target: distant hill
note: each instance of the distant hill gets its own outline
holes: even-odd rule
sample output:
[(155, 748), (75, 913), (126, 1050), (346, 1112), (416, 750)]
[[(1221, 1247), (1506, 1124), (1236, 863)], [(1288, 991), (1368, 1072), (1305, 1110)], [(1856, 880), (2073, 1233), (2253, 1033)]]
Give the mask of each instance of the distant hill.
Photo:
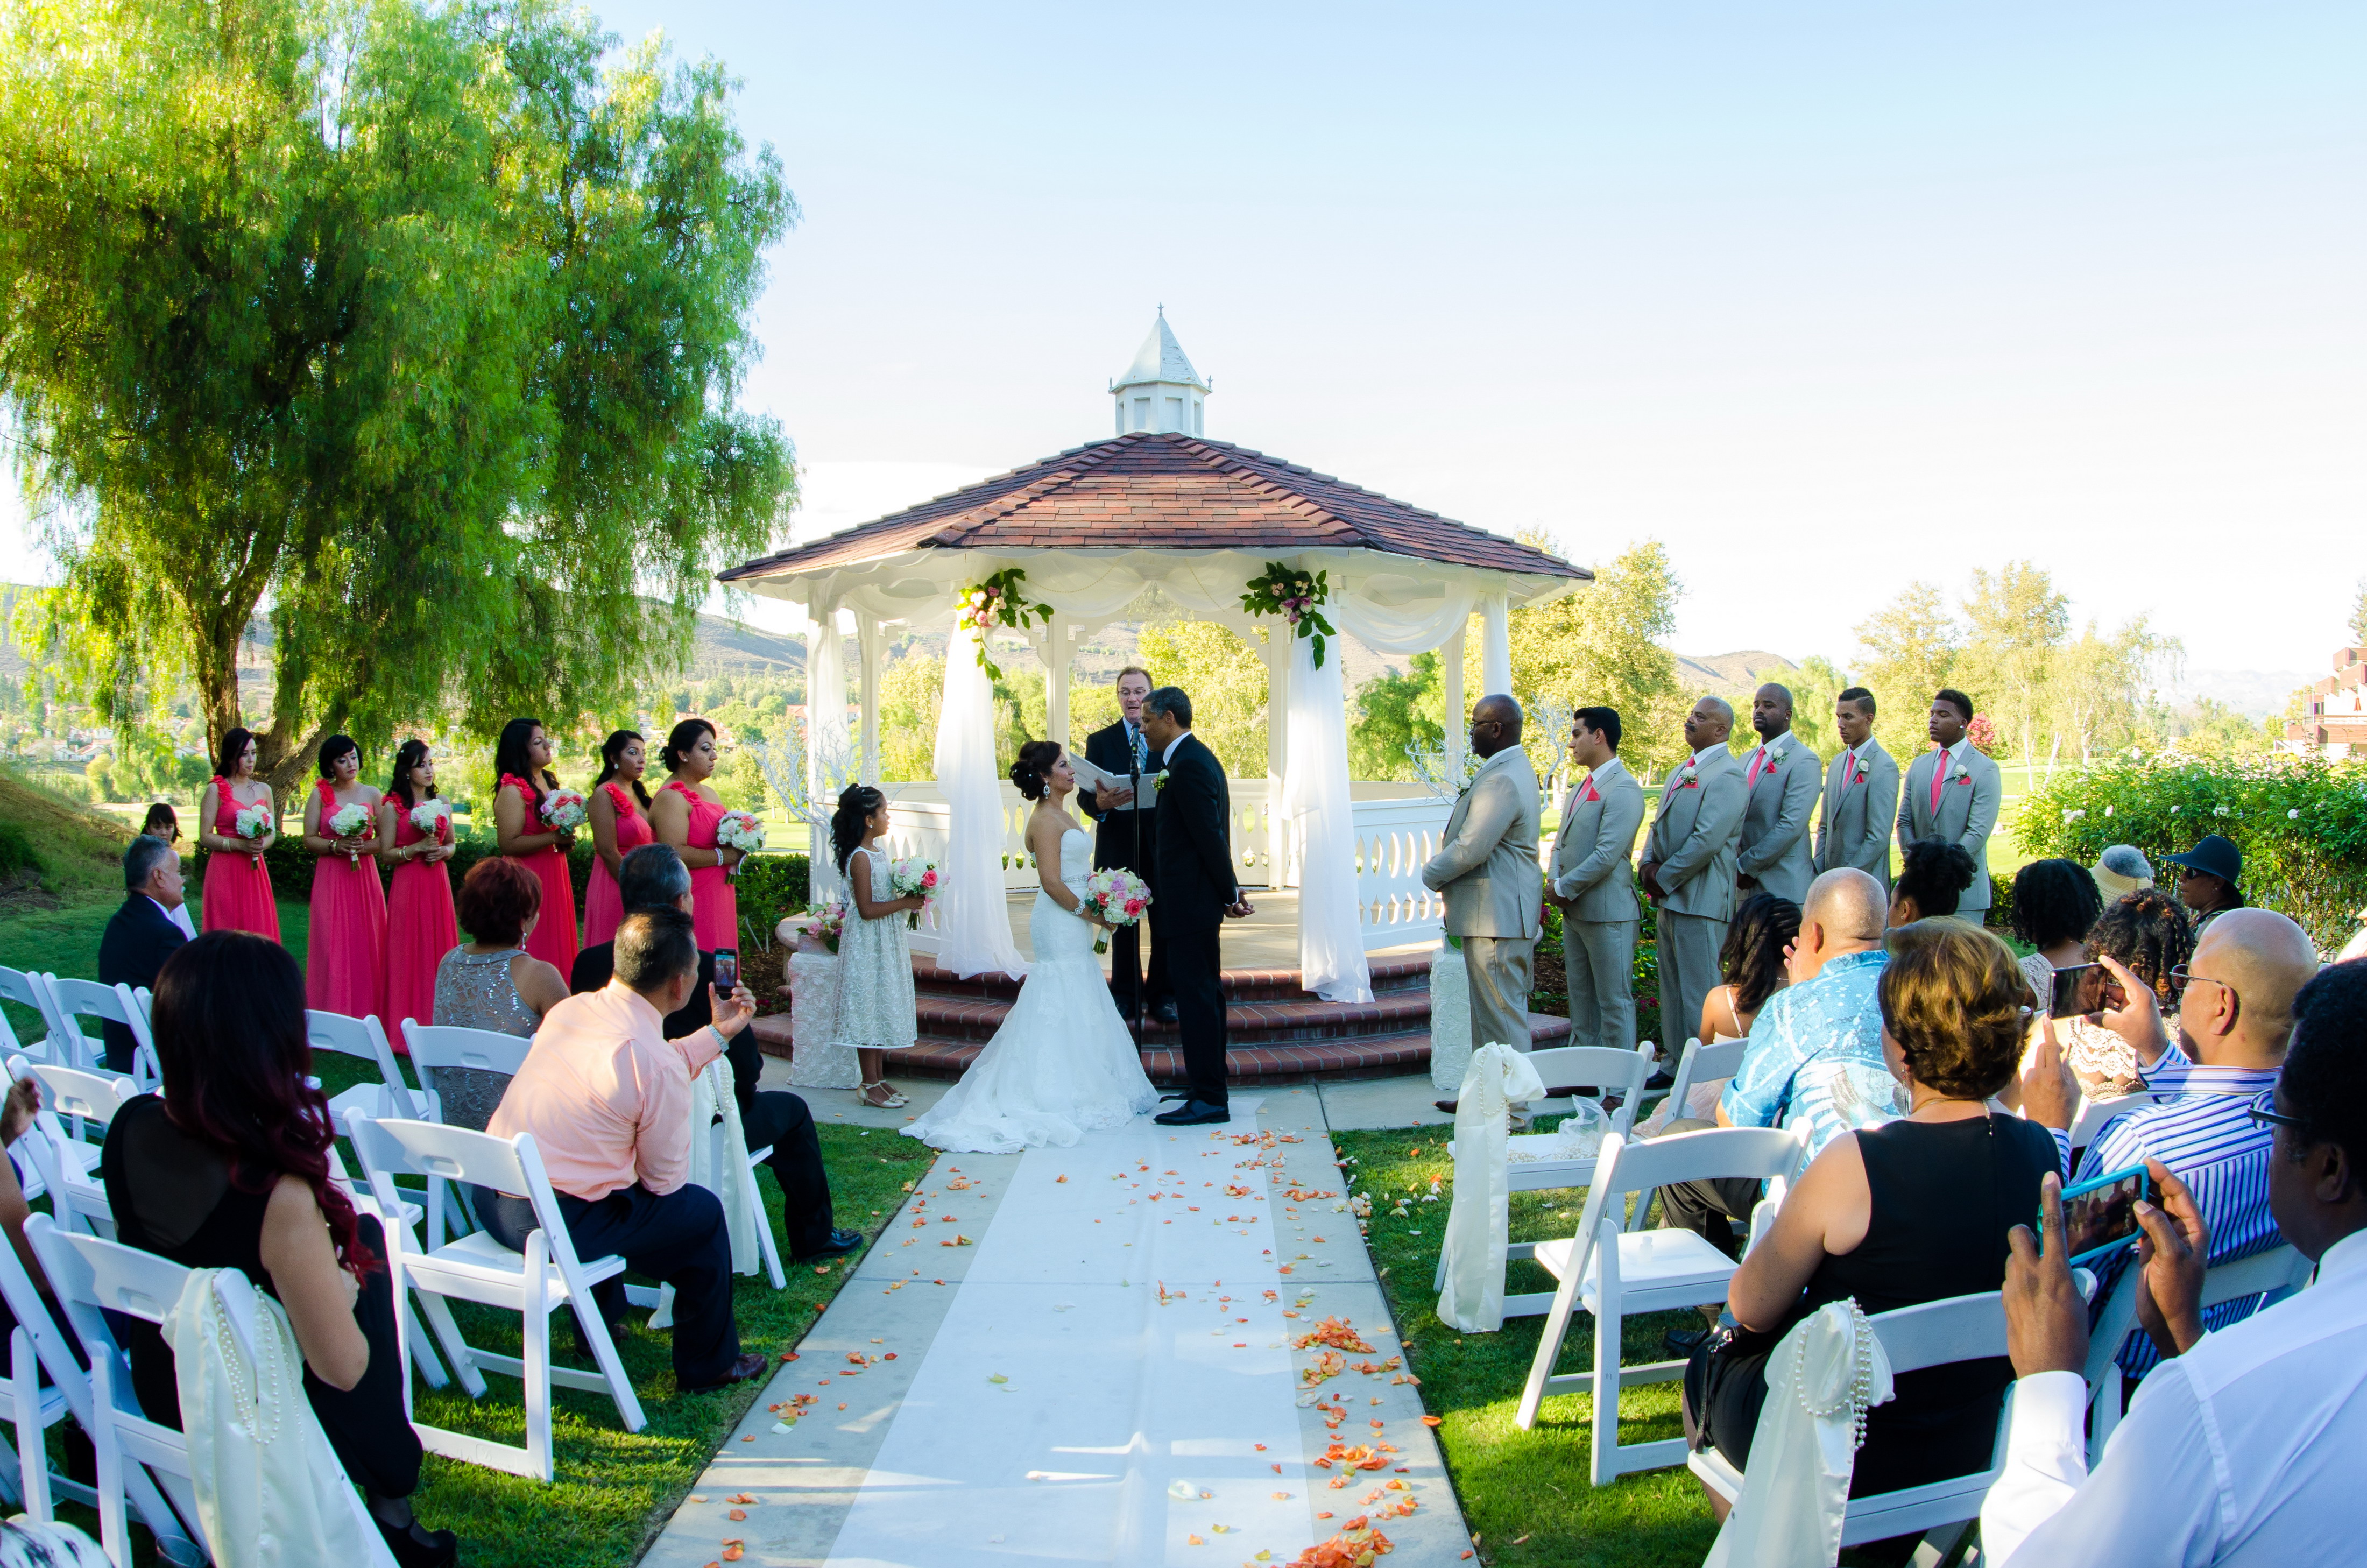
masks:
[(806, 658), (803, 638), (776, 634), (730, 619), (703, 613), (697, 617), (688, 675), (703, 680), (723, 675), (795, 675), (802, 679)]
[(1706, 692), (1728, 699), (1748, 698), (1761, 683), (1755, 672), (1772, 669), (1798, 669), (1797, 662), (1764, 650), (1746, 650), (1712, 655), (1677, 655), (1679, 687), (1688, 692)]

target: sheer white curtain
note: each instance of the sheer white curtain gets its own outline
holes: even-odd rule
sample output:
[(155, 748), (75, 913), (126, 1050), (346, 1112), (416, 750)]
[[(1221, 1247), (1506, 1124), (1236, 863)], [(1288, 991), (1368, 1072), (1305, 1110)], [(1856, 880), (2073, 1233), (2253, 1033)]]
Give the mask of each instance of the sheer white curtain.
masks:
[[(838, 790), (860, 772), (853, 758), (846, 710), (846, 687), (844, 646), (835, 606), (827, 603), (810, 608), (806, 625), (808, 703), (806, 770), (808, 799), (825, 813), (835, 809)], [(811, 858), (811, 895), (818, 900), (827, 899), (844, 887), (825, 840), (818, 835)]]
[[(1284, 808), (1300, 834), (1299, 942), (1303, 986), (1334, 1003), (1369, 1003), (1373, 995), (1364, 948), (1345, 733), (1345, 699), (1338, 649), (1332, 648), (1319, 669), (1314, 663), (1311, 640), (1291, 635)], [(1275, 635), (1290, 635), (1285, 624), (1278, 622)]]
[(996, 755), (995, 710), (990, 679), (978, 664), (976, 631), (957, 622), (949, 637), (934, 760), (936, 782), (949, 808), (945, 890), (938, 897), (934, 919), (940, 940), (937, 964), (962, 976), (995, 971), (1024, 976), (1028, 967), (1019, 956), (1011, 930), (1002, 869), (1003, 830)]

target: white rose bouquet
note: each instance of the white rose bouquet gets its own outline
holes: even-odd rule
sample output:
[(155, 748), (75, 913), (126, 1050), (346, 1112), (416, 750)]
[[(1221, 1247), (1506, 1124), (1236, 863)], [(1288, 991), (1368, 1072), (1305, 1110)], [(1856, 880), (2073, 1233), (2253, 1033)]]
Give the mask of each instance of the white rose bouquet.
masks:
[[(758, 852), (764, 846), (765, 835), (762, 823), (751, 812), (737, 809), (725, 812), (718, 821), (716, 834), (718, 846), (738, 850), (744, 855)], [(737, 865), (726, 874), (736, 878)]]
[[(359, 838), (369, 826), (371, 814), (368, 809), (357, 802), (340, 807), (331, 813), (323, 824), (329, 835), (343, 841)], [(357, 863), (358, 856), (349, 848), (347, 855), (349, 865)]]
[(571, 833), (582, 827), (588, 819), (585, 799), (579, 791), (562, 789), (548, 792), (542, 799), (538, 812), (547, 826), (556, 831)]
[(413, 828), (425, 835), (440, 843), (449, 841), (449, 807), (441, 800), (426, 800), (413, 806), (409, 812), (409, 819)]
[(266, 804), (258, 803), (254, 805), (239, 808), (233, 815), (233, 830), (239, 837), (256, 841), (273, 827), (273, 813)]

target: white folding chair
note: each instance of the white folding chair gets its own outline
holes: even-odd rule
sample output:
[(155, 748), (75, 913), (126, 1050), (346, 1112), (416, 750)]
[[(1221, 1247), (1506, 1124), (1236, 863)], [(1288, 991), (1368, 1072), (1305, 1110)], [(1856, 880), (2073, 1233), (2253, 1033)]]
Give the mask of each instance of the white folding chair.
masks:
[(333, 1123), (340, 1132), (345, 1131), (349, 1115), (356, 1112), (379, 1119), (439, 1119), (427, 1112), (423, 1091), (414, 1091), (406, 1081), (377, 1016), (357, 1017), (323, 1010), (307, 1009), (307, 1038), (311, 1050), (356, 1057), (375, 1064), (380, 1075), (377, 1083), (356, 1084), (329, 1100)]
[(1690, 1090), (1696, 1085), (1731, 1078), (1738, 1073), (1749, 1043), (1747, 1039), (1705, 1044), (1696, 1040), (1688, 1040), (1670, 1085), (1670, 1096), (1673, 1106), (1672, 1117), (1682, 1117), (1691, 1114), (1684, 1108)]
[(2082, 1099), (2068, 1133), (2069, 1145), (2075, 1154), (2091, 1145), (2108, 1122), (2119, 1115), (2154, 1104), (2166, 1097), (2142, 1092), (2136, 1094), (2101, 1100)]
[(57, 1002), (59, 1015), (72, 1038), (64, 1042), (74, 1050), (72, 1061), (53, 1051), (51, 1059), (65, 1066), (104, 1070), (105, 1040), (82, 1033), (78, 1018), (88, 1017), (121, 1024), (130, 1031), (135, 1042), (131, 1075), (141, 1093), (153, 1090), (162, 1079), (149, 1028), (147, 1013), (134, 998), (130, 987), (44, 974), (44, 980)]
[[(126, 1513), (125, 1461), (195, 1482), (195, 1471), (184, 1434), (148, 1419), (127, 1399), (117, 1398), (117, 1383), (128, 1384), (128, 1366), (104, 1318), (108, 1311), (161, 1324), (174, 1311), (191, 1271), (170, 1260), (109, 1241), (63, 1233), (36, 1215), (27, 1233), (90, 1358), (94, 1418), (90, 1434), (96, 1455), (102, 1544), (118, 1568), (129, 1568), (132, 1556)], [(259, 1306), (251, 1283), (236, 1269), (217, 1272), (213, 1283), (223, 1319), (251, 1363)], [(370, 1568), (395, 1568), (391, 1552), (340, 1467), (336, 1489), (350, 1504)], [(313, 1419), (300, 1393), (282, 1418)]]
[(14, 1001), (40, 1015), (41, 1034), (39, 1038), (21, 1041), (17, 1049), (31, 1061), (55, 1061), (61, 1038), (70, 1030), (62, 1021), (53, 997), (50, 994), (42, 974), (0, 966), (0, 1000)]
[[(532, 1038), (457, 1026), (431, 1026), (405, 1018), (402, 1025), (413, 1066), (425, 1093), (437, 1101), (434, 1115), (415, 1119), (377, 1115), (376, 1119), (440, 1119), (440, 1097), (430, 1088), (430, 1070), (466, 1069), (515, 1076), (531, 1050)], [(455, 1207), (447, 1203), (442, 1180), (432, 1177), (428, 1184), (426, 1245), (432, 1250), (443, 1244)]]
[(31, 1160), (62, 1226), (111, 1238), (115, 1233), (111, 1207), (96, 1173), (104, 1144), (82, 1136), (86, 1128), (95, 1124), (102, 1136), (118, 1110), (132, 1095), (131, 1080), (119, 1075), (31, 1062), (20, 1056), (10, 1059), (6, 1067), (12, 1078), (30, 1076), (40, 1085), (42, 1106), (27, 1135), (17, 1142)]
[[(1605, 1485), (1621, 1473), (1683, 1463), (1687, 1448), (1682, 1437), (1622, 1447), (1617, 1443), (1619, 1389), (1681, 1378), (1686, 1363), (1681, 1359), (1622, 1368), (1619, 1358), (1624, 1317), (1724, 1302), (1736, 1263), (1692, 1231), (1670, 1228), (1623, 1233), (1617, 1215), (1628, 1193), (1648, 1203), (1654, 1189), (1679, 1182), (1719, 1178), (1751, 1178), (1769, 1182), (1768, 1202), (1777, 1202), (1804, 1159), (1806, 1130), (1713, 1129), (1631, 1143), (1615, 1134), (1605, 1140), (1579, 1225), (1572, 1238), (1537, 1244), (1533, 1256), (1558, 1282), (1515, 1418), (1523, 1430), (1534, 1426), (1542, 1399), (1549, 1392), (1594, 1392), (1592, 1484)], [(1557, 1375), (1553, 1372), (1573, 1312), (1583, 1308), (1596, 1318), (1592, 1371)]]
[(734, 1159), (749, 1175), (742, 1189), (764, 1257), (769, 1282), (776, 1290), (786, 1289), (786, 1276), (777, 1244), (755, 1176), (756, 1168), (771, 1156), (773, 1145), (752, 1151), (748, 1145), (726, 1059), (719, 1057), (705, 1070), (718, 1104), (721, 1119), (709, 1130), (721, 1145), (718, 1163)]
[[(75, 1356), (68, 1330), (60, 1326), (12, 1246), (0, 1242), (0, 1293), (19, 1324), (13, 1335), (8, 1417), (15, 1425), (25, 1511), (36, 1519), (50, 1519), (57, 1494), (97, 1508), (97, 1490), (49, 1471), (41, 1432), (69, 1412), (87, 1434), (95, 1423), (94, 1391), (83, 1360)], [(131, 1508), (159, 1539), (189, 1544), (190, 1530), (175, 1513), (174, 1505), (143, 1468), (134, 1465), (122, 1477)], [(193, 1498), (185, 1483), (175, 1481), (180, 1505), (195, 1519)], [(119, 1364), (115, 1391), (119, 1399), (130, 1396), (128, 1374)], [(35, 1381), (37, 1371), (47, 1371), (51, 1386), (40, 1390)], [(36, 1216), (36, 1222), (48, 1225), (48, 1217)], [(37, 1391), (29, 1396), (23, 1392), (28, 1384)]]
[[(1643, 1084), (1649, 1075), (1654, 1058), (1652, 1046), (1646, 1041), (1632, 1051), (1595, 1047), (1564, 1047), (1531, 1052), (1531, 1063), (1546, 1085), (1571, 1090), (1569, 1099), (1575, 1114), (1582, 1088), (1595, 1087), (1603, 1096), (1618, 1096), (1620, 1107), (1608, 1114), (1606, 1134), (1628, 1135)], [(1594, 1179), (1600, 1157), (1563, 1157), (1557, 1153), (1559, 1133), (1515, 1134), (1507, 1139), (1508, 1191), (1533, 1192), (1588, 1187)], [(1505, 1316), (1535, 1315), (1546, 1312), (1554, 1300), (1551, 1291), (1505, 1296), (1503, 1309)], [(1507, 1262), (1533, 1256), (1538, 1243), (1511, 1243), (1507, 1248)], [(1433, 1290), (1444, 1288), (1448, 1261), (1443, 1249), (1434, 1272)], [(1639, 1209), (1648, 1206), (1648, 1193)]]
[[(2090, 1336), (2089, 1357), (2084, 1369), (2090, 1404), (2090, 1468), (2101, 1464), (2105, 1445), (2123, 1415), (2123, 1377), (2116, 1358), (2128, 1335), (2137, 1329), (2135, 1296), (2143, 1276), (2132, 1256), (2100, 1312)], [(2268, 1251), (2208, 1267), (2198, 1307), (2203, 1310), (2248, 1298), (2260, 1297), (2262, 1308), (2272, 1304), (2305, 1286), (2314, 1265), (2291, 1244), (2282, 1244)]]
[[(523, 1449), (414, 1422), (414, 1426), (430, 1452), (547, 1482), (553, 1478), (550, 1391), (552, 1384), (609, 1394), (628, 1432), (640, 1431), (646, 1420), (592, 1294), (594, 1286), (624, 1271), (620, 1256), (579, 1262), (530, 1134), (509, 1139), (421, 1121), (383, 1120), (357, 1116), (350, 1134), (382, 1205), (397, 1201), (391, 1178), (398, 1170), (527, 1195), (540, 1227), (527, 1237), (524, 1255), (510, 1250), (481, 1231), (421, 1255), (404, 1246), (399, 1226), (386, 1231), (398, 1291), (407, 1286), (422, 1295), (466, 1301), (521, 1313), (524, 1357), (514, 1358), (463, 1345), (455, 1353), (456, 1371), (473, 1397), (483, 1392), (480, 1368), (521, 1379), (525, 1392), (527, 1443)], [(595, 1373), (550, 1364), (549, 1313), (561, 1306), (571, 1307), (600, 1368)]]

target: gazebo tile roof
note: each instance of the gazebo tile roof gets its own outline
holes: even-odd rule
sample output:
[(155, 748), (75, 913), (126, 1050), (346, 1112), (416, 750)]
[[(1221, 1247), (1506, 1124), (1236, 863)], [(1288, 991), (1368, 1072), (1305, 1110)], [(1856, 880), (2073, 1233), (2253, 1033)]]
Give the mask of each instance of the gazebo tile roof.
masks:
[(1592, 574), (1543, 551), (1248, 449), (1174, 433), (1143, 432), (1096, 441), (808, 544), (764, 557), (720, 574), (730, 582), (855, 563), (927, 548), (1007, 550), (1072, 548), (1286, 551), (1311, 548), (1364, 548), (1486, 570), (1583, 579)]

